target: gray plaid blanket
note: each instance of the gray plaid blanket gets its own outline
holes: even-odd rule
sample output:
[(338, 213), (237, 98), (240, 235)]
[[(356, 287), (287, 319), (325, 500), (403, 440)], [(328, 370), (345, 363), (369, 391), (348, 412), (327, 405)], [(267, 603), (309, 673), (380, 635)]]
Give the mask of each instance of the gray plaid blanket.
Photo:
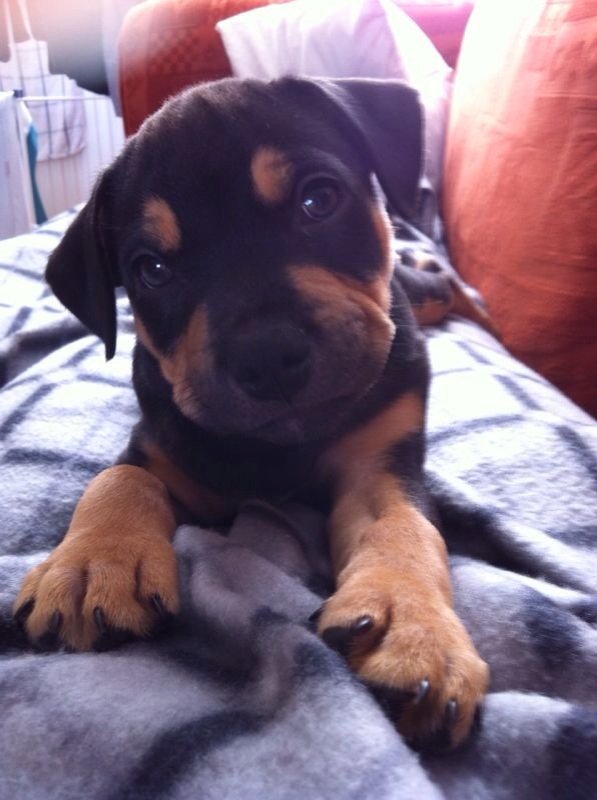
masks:
[(0, 799), (9, 800), (59, 798), (95, 800), (211, 799), (458, 800), (510, 799), (595, 800), (597, 793), (597, 424), (531, 371), (512, 359), (494, 339), (469, 323), (454, 321), (428, 333), (434, 376), (430, 405), (427, 474), (449, 545), (457, 608), (493, 675), (480, 730), (462, 750), (443, 756), (419, 756), (407, 748), (368, 692), (314, 634), (308, 619), (331, 586), (320, 515), (307, 508), (246, 503), (229, 534), (183, 526), (174, 540), (181, 567), (184, 611), (177, 625), (157, 639), (98, 654), (38, 654), (28, 650), (10, 616), (21, 576), (61, 539), (74, 506), (88, 479), (118, 456), (137, 413), (129, 376), (133, 330), (125, 299), (121, 299), (118, 357), (106, 365), (101, 346), (52, 298), (42, 279), (45, 259), (72, 217), (67, 214), (31, 235), (0, 243)]

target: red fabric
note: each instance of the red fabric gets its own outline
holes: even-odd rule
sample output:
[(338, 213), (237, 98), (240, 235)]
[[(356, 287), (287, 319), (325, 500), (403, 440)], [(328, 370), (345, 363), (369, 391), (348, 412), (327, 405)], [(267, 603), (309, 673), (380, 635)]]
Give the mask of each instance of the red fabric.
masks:
[[(121, 98), (126, 135), (134, 133), (147, 115), (158, 109), (165, 99), (185, 87), (194, 83), (222, 78), (231, 75), (231, 67), (214, 25), (222, 19), (270, 3), (285, 0), (150, 0), (132, 8), (125, 19), (119, 42)], [(425, 5), (404, 3), (402, 7), (428, 35), (449, 64), (454, 65), (465, 26), (472, 9), (471, 3)]]
[(481, 290), (507, 349), (551, 380), (587, 411), (597, 417), (597, 101), (595, 93), (597, 69), (597, 0), (517, 0), (517, 4), (481, 4), (473, 13), (464, 40), (455, 81), (447, 141), (444, 180), (444, 213), (451, 256), (463, 277)]
[(127, 135), (133, 134), (148, 115), (158, 109), (167, 98), (193, 83), (226, 77), (231, 74), (231, 67), (215, 25), (222, 19), (265, 4), (265, 0), (150, 0), (132, 8), (125, 19), (119, 38), (120, 85), (124, 124)]

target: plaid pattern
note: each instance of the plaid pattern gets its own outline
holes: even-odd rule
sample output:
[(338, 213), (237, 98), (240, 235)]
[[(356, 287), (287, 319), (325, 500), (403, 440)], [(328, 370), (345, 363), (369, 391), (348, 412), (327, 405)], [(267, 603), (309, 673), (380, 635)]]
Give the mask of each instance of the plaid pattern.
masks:
[[(196, 53), (203, 48), (202, 39), (200, 30), (181, 28), (153, 34), (150, 39), (149, 48), (151, 56), (148, 66), (149, 75), (185, 74), (191, 72), (196, 59)], [(205, 53), (205, 57), (209, 64), (209, 53)]]
[[(19, 55), (8, 62), (0, 62), (0, 90), (8, 91), (21, 90), (25, 95), (49, 97), (48, 100), (29, 101), (27, 105), (35, 125), (38, 146), (37, 157), (39, 161), (62, 158), (77, 154), (86, 146), (86, 117), (82, 99), (83, 91), (73, 80), (64, 75), (51, 74), (47, 69), (48, 56), (46, 43), (33, 40), (13, 44)], [(66, 96), (68, 100), (57, 99)]]
[(319, 514), (300, 506), (272, 508), (256, 501), (245, 505), (228, 536), (190, 527), (180, 528), (175, 541), (180, 565), (184, 611), (179, 627), (155, 641), (131, 644), (111, 653), (36, 655), (27, 650), (9, 614), (22, 575), (60, 539), (86, 480), (117, 457), (137, 413), (129, 378), (133, 333), (126, 300), (119, 300), (120, 345), (114, 361), (104, 364), (101, 344), (74, 322), (44, 288), (41, 277), (45, 259), (70, 219), (68, 214), (35, 233), (0, 244), (0, 365), (4, 385), (0, 393), (0, 513), (3, 525), (0, 566), (0, 797), (18, 800), (55, 797), (107, 800), (213, 798), (292, 798), (462, 800), (593, 800), (597, 781), (597, 424), (531, 371), (513, 359), (489, 335), (466, 322), (455, 321), (428, 332), (434, 375), (430, 401), (427, 473), (449, 545), (456, 606), (493, 675), (480, 731), (464, 749), (447, 756), (415, 756), (403, 743), (369, 694), (313, 633), (307, 621), (329, 586), (330, 576)]

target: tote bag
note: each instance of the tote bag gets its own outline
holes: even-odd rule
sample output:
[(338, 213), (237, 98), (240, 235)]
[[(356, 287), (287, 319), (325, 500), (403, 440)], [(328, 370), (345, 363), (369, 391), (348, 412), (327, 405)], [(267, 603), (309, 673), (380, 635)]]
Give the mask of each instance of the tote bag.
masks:
[(21, 116), (21, 107), (14, 99), (12, 93), (0, 91), (0, 169), (2, 177), (2, 189), (0, 193), (0, 240), (28, 232), (34, 225), (33, 212), (29, 198), (31, 193), (29, 170), (22, 136), (24, 121)]
[(48, 47), (46, 42), (34, 39), (25, 0), (16, 0), (29, 39), (22, 42), (15, 42), (13, 23), (9, 0), (0, 0), (3, 4), (9, 47), (9, 61), (0, 62), (0, 89), (7, 91), (21, 89), (26, 97), (39, 97), (43, 99), (28, 100), (27, 105), (33, 118), (38, 137), (38, 160), (58, 159), (73, 155), (81, 151), (85, 145), (85, 110), (82, 98), (83, 92), (76, 82), (65, 75), (52, 74), (49, 69)]

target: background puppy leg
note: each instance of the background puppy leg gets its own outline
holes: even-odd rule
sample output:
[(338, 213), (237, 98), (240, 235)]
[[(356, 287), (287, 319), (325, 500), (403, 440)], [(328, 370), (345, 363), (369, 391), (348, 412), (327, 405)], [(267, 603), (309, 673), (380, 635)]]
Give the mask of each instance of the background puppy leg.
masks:
[(420, 325), (439, 325), (449, 314), (456, 314), (474, 322), (499, 339), (499, 334), (487, 312), (468, 295), (460, 281), (441, 266), (436, 260), (425, 253), (411, 254), (405, 263), (397, 263), (394, 268), (393, 280), (398, 281), (410, 301), (414, 315)]

